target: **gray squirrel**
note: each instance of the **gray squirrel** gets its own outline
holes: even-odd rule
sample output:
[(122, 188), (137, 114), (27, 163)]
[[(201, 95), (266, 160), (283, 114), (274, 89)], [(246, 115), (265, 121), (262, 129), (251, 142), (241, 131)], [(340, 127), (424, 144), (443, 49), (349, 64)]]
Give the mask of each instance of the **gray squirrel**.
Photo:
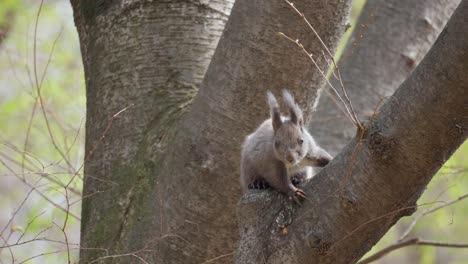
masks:
[(242, 146), (241, 159), (241, 175), (240, 179), (243, 190), (254, 189), (262, 189), (271, 187), (285, 194), (297, 203), (304, 199), (306, 195), (304, 191), (294, 186), (294, 184), (312, 177), (312, 166), (317, 167), (324, 167), (332, 159), (331, 155), (317, 145), (313, 138), (304, 126), (304, 120), (302, 111), (292, 96), (287, 90), (283, 90), (283, 96), (284, 102), (289, 111), (289, 117), (282, 116), (280, 112), (280, 107), (274, 95), (268, 91), (267, 94), (271, 117), (263, 122), (253, 133), (247, 136)]

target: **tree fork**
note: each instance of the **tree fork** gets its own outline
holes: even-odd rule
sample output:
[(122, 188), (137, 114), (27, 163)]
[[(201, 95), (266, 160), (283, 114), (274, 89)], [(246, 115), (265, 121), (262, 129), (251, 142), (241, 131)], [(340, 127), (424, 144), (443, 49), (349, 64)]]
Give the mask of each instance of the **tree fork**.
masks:
[[(431, 47), (461, 0), (416, 0), (412, 1), (384, 0), (366, 1), (354, 30), (338, 63), (340, 67), (341, 78), (361, 120), (369, 118), (380, 101), (385, 101), (411, 73)], [(319, 143), (333, 155), (335, 155), (353, 138), (354, 128), (349, 122), (329, 96), (323, 92), (314, 117), (309, 127)], [(340, 82), (332, 76), (330, 81), (334, 87), (338, 87)]]
[[(236, 258), (238, 263), (256, 263), (261, 260), (270, 263), (315, 263), (354, 263), (372, 247), (398, 219), (412, 212), (417, 200), (432, 177), (457, 148), (466, 140), (468, 133), (468, 96), (468, 78), (464, 71), (468, 65), (468, 36), (464, 33), (468, 26), (464, 22), (468, 7), (468, 1), (464, 0), (459, 6), (432, 48), (420, 64), (389, 100), (383, 105), (376, 116), (371, 120), (362, 141), (354, 138), (329, 165), (304, 186), (304, 190), (309, 194), (308, 199), (300, 209), (288, 204), (282, 196), (274, 192), (251, 192), (242, 199), (239, 210), (241, 226), (241, 241)], [(343, 181), (350, 162), (354, 164), (351, 168), (349, 180), (341, 192), (336, 192)], [(352, 161), (352, 153), (360, 143), (361, 149)]]

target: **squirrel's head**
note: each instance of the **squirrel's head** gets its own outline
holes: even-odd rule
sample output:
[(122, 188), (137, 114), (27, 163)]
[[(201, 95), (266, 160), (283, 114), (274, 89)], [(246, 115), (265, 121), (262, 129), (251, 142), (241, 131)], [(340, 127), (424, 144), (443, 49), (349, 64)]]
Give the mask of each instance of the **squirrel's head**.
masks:
[(302, 111), (296, 103), (291, 95), (288, 91), (283, 90), (283, 99), (289, 111), (289, 118), (282, 118), (277, 100), (271, 92), (268, 92), (268, 99), (270, 107), (272, 124), (274, 132), (274, 152), (276, 157), (283, 162), (287, 167), (294, 166), (304, 158), (307, 153), (309, 144), (308, 139), (304, 134), (304, 124)]

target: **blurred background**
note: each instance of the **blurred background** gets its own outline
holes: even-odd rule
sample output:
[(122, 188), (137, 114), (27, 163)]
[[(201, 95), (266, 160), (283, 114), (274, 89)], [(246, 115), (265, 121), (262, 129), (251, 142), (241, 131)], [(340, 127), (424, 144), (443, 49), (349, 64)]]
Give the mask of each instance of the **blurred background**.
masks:
[[(72, 263), (78, 263), (82, 178), (82, 168), (84, 157), (84, 129), (86, 108), (84, 77), (78, 37), (73, 20), (73, 14), (69, 0), (45, 0), (39, 15), (40, 0), (0, 0), (0, 263), (66, 263), (69, 256)], [(408, 236), (443, 242), (468, 242), (468, 199), (463, 200), (468, 192), (468, 143), (465, 143), (443, 167), (428, 186), (426, 191), (418, 202), (420, 206), (414, 216), (402, 218), (368, 254), (397, 242), (412, 222), (426, 211), (454, 200), (459, 201), (420, 218)], [(468, 250), (460, 249), (410, 246), (391, 253), (374, 263), (440, 263), (457, 264), (468, 263)], [(341, 42), (341, 50), (353, 28), (364, 1), (354, 0), (352, 16), (352, 26)]]

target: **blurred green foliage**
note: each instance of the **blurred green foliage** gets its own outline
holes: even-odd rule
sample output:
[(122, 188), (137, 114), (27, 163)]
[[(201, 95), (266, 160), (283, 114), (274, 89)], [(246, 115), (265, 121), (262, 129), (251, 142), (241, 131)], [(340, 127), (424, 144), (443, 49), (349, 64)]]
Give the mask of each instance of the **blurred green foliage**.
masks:
[[(468, 142), (465, 142), (437, 174), (430, 183), (417, 204), (422, 205), (413, 216), (403, 218), (393, 227), (388, 232), (366, 256), (368, 256), (389, 245), (396, 243), (400, 237), (416, 216), (421, 214), (427, 210), (443, 204), (447, 202), (455, 199), (468, 193)], [(468, 243), (467, 235), (468, 225), (466, 218), (468, 215), (468, 198), (459, 202), (422, 217), (417, 223), (415, 227), (409, 235), (408, 238), (418, 237), (422, 239), (441, 242), (454, 243)], [(387, 264), (388, 263), (411, 263), (430, 264), (434, 263), (453, 264), (458, 264), (467, 263), (468, 257), (468, 250), (464, 249), (446, 248), (439, 248), (427, 246), (410, 246), (391, 253), (375, 263)]]
[[(11, 0), (1, 0), (0, 5), (0, 28), (5, 36), (0, 44), (0, 190), (2, 197), (0, 201), (0, 229), (3, 238), (10, 244), (27, 241), (35, 238), (64, 241), (62, 229), (65, 219), (65, 213), (56, 206), (66, 208), (70, 204), (69, 213), (80, 216), (82, 176), (77, 170), (83, 164), (85, 103), (84, 77), (77, 33), (73, 23), (72, 13), (69, 1), (45, 1), (38, 21), (37, 34), (35, 39), (35, 25), (40, 1), (32, 0), (17, 1)], [(67, 256), (63, 243), (39, 240), (20, 246), (0, 250), (0, 260), (4, 263), (10, 263), (13, 254), (16, 263), (26, 260), (37, 255), (59, 250), (61, 252), (34, 258), (24, 263), (66, 263)], [(79, 241), (79, 221), (69, 216), (65, 230), (71, 249), (71, 260), (76, 262), (78, 254), (77, 248)], [(38, 98), (38, 87), (36, 83), (36, 77), (39, 84), (46, 117), (49, 122), (50, 134)], [(69, 191), (65, 192), (64, 186), (73, 179)], [(34, 59), (34, 46), (36, 46), (36, 59)], [(52, 143), (52, 136), (57, 147)]]
[(0, 3), (0, 28), (11, 21), (10, 21), (14, 15), (15, 14), (19, 11), (22, 6), (22, 1), (14, 0), (2, 0)]

